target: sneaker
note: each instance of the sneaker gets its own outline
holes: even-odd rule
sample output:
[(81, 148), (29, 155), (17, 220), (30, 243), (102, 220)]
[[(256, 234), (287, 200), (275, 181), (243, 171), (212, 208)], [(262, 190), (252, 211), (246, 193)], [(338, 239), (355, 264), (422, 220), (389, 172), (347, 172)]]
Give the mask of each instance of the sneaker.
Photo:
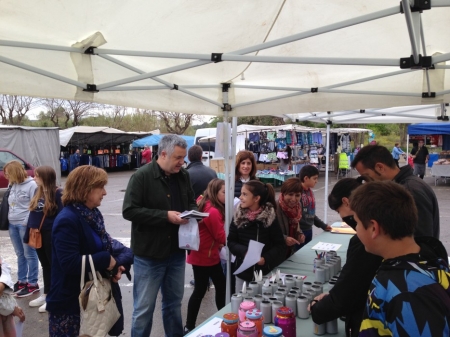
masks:
[(46, 309), (46, 303), (43, 304), (43, 305), (39, 307), (38, 311), (41, 313), (43, 313), (47, 312)]
[(13, 292), (16, 293), (20, 291), (24, 288), (25, 288), (27, 284), (25, 283), (20, 283), (19, 281), (15, 283), (13, 287)]
[(23, 289), (16, 293), (16, 296), (19, 298), (26, 297), (31, 295), (36, 292), (40, 291), (38, 284), (34, 285), (27, 284)]
[(29, 302), (29, 306), (32, 307), (39, 307), (46, 303), (46, 295), (44, 294)]

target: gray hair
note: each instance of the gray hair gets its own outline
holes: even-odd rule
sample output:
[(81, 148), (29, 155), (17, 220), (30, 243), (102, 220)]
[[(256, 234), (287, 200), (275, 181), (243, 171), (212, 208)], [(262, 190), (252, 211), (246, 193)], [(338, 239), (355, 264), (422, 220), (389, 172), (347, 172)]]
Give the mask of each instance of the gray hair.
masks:
[(158, 156), (160, 156), (163, 150), (164, 151), (165, 151), (168, 156), (171, 156), (174, 151), (176, 145), (177, 146), (186, 149), (187, 147), (187, 142), (181, 137), (177, 135), (165, 135), (160, 141), (158, 145)]

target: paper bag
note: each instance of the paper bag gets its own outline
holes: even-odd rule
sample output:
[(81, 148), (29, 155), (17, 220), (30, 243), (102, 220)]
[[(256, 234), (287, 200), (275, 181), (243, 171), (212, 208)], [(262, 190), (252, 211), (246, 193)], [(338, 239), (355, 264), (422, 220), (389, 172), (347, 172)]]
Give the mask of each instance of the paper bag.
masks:
[(200, 242), (198, 223), (196, 219), (190, 218), (189, 223), (185, 225), (181, 225), (178, 232), (179, 244), (179, 248), (183, 249), (192, 250), (198, 251)]

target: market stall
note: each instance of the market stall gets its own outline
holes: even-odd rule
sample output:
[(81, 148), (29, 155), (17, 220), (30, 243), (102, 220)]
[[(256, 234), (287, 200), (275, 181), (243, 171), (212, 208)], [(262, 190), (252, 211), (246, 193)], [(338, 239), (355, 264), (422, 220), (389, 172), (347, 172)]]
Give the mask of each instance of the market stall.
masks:
[(450, 177), (450, 124), (447, 122), (441, 122), (439, 123), (425, 123), (409, 125), (408, 128), (408, 143), (412, 135), (417, 136), (421, 139), (426, 141), (427, 136), (431, 136), (430, 144), (431, 142), (434, 146), (442, 148), (442, 152), (430, 154), (428, 165), (431, 169), (431, 173), (435, 180), (435, 186), (438, 180), (444, 180), (445, 183)]
[(73, 156), (77, 149), (80, 150), (80, 165), (92, 165), (107, 169), (120, 169), (124, 168), (128, 169), (137, 166), (137, 159), (130, 152), (130, 145), (133, 140), (147, 136), (151, 133), (136, 132), (136, 133), (125, 132), (114, 128), (104, 127), (77, 126), (59, 131), (59, 135), (61, 148), (61, 165), (62, 171), (69, 171), (71, 167), (68, 163), (71, 156)]

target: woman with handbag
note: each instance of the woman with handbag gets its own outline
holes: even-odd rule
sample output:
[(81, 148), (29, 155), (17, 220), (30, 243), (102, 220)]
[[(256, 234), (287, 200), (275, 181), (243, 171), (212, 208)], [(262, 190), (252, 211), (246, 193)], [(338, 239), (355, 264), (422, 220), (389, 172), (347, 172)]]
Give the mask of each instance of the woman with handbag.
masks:
[(226, 234), (224, 229), (225, 207), (225, 181), (217, 178), (210, 181), (204, 194), (198, 198), (198, 208), (200, 212), (206, 212), (210, 215), (199, 222), (200, 247), (198, 251), (190, 251), (187, 257), (186, 261), (192, 265), (194, 275), (195, 287), (193, 292), (189, 300), (188, 305), (186, 324), (184, 328), (184, 334), (194, 329), (200, 306), (209, 284), (209, 279), (211, 279), (215, 288), (215, 298), (217, 309), (220, 310), (225, 306), (226, 280), (221, 264), (219, 252), (226, 242)]
[(7, 163), (4, 167), (4, 173), (10, 184), (11, 188), (8, 199), (9, 209), (8, 215), (9, 227), (9, 233), (14, 250), (17, 257), (18, 265), (18, 281), (13, 285), (13, 290), (17, 297), (25, 297), (39, 291), (38, 278), (38, 258), (35, 249), (24, 243), (24, 237), (26, 233), (29, 214), (29, 205), (37, 187), (36, 183), (27, 173), (22, 164), (18, 160), (14, 160)]
[[(109, 332), (115, 336), (119, 335), (123, 326), (123, 312), (120, 300), (120, 289), (117, 283), (123, 272), (129, 272), (133, 258), (131, 250), (110, 237), (106, 231), (103, 217), (98, 208), (106, 194), (105, 186), (108, 178), (105, 170), (86, 165), (74, 169), (68, 176), (63, 193), (62, 201), (65, 206), (55, 219), (52, 232), (52, 254), (51, 287), (46, 299), (47, 304), (46, 308), (49, 313), (49, 337), (74, 337), (80, 335), (80, 326), (87, 326), (96, 332), (88, 335), (105, 336)], [(100, 272), (103, 279), (102, 283), (109, 283), (112, 291), (112, 297), (108, 298), (108, 304), (114, 300), (121, 317), (112, 330), (105, 331), (97, 319), (80, 321), (80, 280), (82, 273), (82, 256), (86, 256), (86, 275), (91, 270), (87, 257), (91, 257), (96, 271)], [(84, 282), (90, 279), (86, 276)]]
[[(51, 236), (53, 224), (57, 214), (61, 211), (63, 207), (61, 198), (62, 196), (62, 189), (57, 188), (56, 183), (56, 172), (51, 166), (41, 166), (35, 169), (35, 180), (38, 186), (36, 193), (32, 199), (29, 207), (30, 213), (27, 226), (28, 230), (25, 235), (24, 242), (35, 248), (43, 271), (44, 293), (37, 298), (29, 302), (29, 307), (39, 307), (39, 312), (43, 313), (46, 312), (46, 297), (49, 291), (51, 284), (52, 240)], [(34, 236), (29, 237), (32, 231), (38, 231), (36, 238), (37, 243), (33, 241)]]

